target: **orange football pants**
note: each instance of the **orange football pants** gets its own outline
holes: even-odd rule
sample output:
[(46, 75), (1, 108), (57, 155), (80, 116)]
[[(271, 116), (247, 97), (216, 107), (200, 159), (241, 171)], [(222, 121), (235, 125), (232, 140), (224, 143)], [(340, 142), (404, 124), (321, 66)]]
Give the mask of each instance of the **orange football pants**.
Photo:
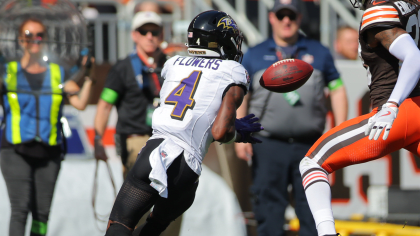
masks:
[(322, 168), (330, 173), (350, 165), (362, 163), (377, 159), (397, 150), (404, 148), (416, 155), (420, 156), (420, 96), (406, 99), (401, 105), (396, 119), (395, 119), (387, 140), (383, 140), (383, 130), (378, 140), (369, 140), (368, 135), (365, 137), (365, 126), (368, 122), (368, 119), (378, 112), (377, 107), (370, 113), (344, 122), (338, 126), (325, 133), (311, 148), (306, 155), (308, 157), (317, 162)]

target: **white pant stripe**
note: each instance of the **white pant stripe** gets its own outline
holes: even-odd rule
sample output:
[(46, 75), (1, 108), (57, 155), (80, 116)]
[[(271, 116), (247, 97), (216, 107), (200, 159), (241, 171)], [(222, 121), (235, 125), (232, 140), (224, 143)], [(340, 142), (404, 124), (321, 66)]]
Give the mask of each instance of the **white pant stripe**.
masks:
[(314, 161), (318, 162), (327, 151), (334, 146), (339, 143), (343, 141), (351, 138), (355, 136), (365, 132), (365, 125), (356, 129), (343, 134), (331, 140), (323, 146), (319, 152), (317, 153), (313, 159)]

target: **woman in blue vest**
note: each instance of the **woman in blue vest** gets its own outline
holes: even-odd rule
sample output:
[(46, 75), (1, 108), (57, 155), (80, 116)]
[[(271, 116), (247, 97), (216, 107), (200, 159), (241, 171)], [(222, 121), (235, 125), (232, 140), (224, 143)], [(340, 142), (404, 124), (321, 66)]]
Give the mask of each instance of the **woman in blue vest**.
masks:
[(31, 236), (46, 235), (48, 218), (55, 185), (61, 163), (61, 151), (62, 136), (60, 120), (62, 116), (63, 101), (66, 97), (70, 104), (83, 111), (87, 104), (92, 83), (91, 79), (86, 79), (82, 89), (73, 81), (64, 82), (65, 75), (63, 67), (43, 60), (44, 46), (43, 42), (46, 37), (46, 29), (42, 22), (36, 19), (26, 19), (19, 28), (19, 43), (24, 52), (20, 61), (12, 61), (4, 65), (3, 82), (2, 88), (5, 125), (1, 142), (0, 161), (1, 170), (5, 180), (11, 205), (11, 216), (9, 232), (9, 236), (24, 236), (28, 212), (32, 212), (32, 219)]

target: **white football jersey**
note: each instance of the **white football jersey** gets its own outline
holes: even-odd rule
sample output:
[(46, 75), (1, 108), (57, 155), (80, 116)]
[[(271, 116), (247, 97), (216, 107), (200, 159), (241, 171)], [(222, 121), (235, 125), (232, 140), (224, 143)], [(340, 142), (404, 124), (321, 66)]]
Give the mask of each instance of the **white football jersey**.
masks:
[(160, 92), (160, 106), (154, 111), (152, 121), (153, 135), (156, 137), (163, 137), (171, 139), (180, 146), (199, 160), (200, 164), (207, 151), (209, 146), (213, 139), (211, 131), (212, 126), (221, 105), (224, 94), (230, 86), (235, 85), (243, 86), (246, 92), (249, 86), (249, 77), (244, 67), (236, 61), (211, 58), (190, 57), (174, 56), (166, 62), (162, 71), (162, 75), (164, 82)]

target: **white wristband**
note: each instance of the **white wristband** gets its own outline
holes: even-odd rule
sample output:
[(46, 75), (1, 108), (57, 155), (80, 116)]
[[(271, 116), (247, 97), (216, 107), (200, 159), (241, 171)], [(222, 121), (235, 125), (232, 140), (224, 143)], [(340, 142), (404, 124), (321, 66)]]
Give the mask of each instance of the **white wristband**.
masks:
[(235, 142), (237, 137), (237, 132), (235, 129), (235, 133), (233, 139), (232, 139), (229, 141), (224, 144), (229, 144)]

